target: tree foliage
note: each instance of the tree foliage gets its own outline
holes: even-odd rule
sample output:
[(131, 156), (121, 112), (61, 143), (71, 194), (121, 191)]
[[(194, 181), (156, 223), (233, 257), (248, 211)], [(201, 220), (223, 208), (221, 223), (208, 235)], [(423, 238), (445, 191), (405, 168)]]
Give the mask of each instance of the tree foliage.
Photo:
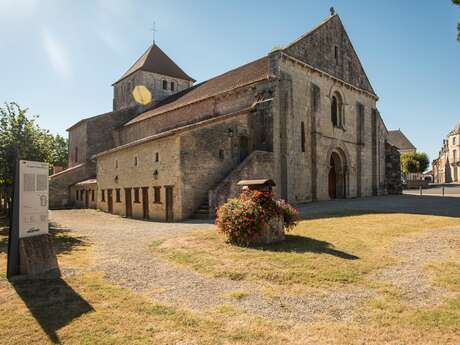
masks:
[[(458, 34), (457, 39), (459, 43), (460, 41), (460, 22), (457, 24)], [(453, 4), (454, 4), (460, 7), (460, 0), (452, 0)]]
[(54, 165), (66, 165), (68, 155), (67, 140), (61, 136), (54, 136), (47, 130), (40, 128), (36, 121), (39, 116), (27, 117), (27, 113), (28, 109), (21, 108), (18, 104), (13, 102), (9, 103), (5, 103), (4, 107), (0, 107), (0, 185), (3, 185), (7, 190), (11, 188), (14, 176), (16, 158), (21, 159), (40, 161), (46, 162), (50, 164), (50, 169)]
[(422, 173), (426, 171), (429, 166), (430, 161), (428, 155), (425, 153), (416, 153), (410, 152), (412, 153), (402, 153), (400, 157), (401, 165), (401, 170), (404, 174), (413, 173)]

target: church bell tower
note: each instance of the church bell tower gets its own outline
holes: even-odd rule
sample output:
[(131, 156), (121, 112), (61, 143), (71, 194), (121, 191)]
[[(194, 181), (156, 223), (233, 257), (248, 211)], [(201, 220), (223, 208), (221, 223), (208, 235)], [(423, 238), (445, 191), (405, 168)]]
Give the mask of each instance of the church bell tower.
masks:
[(188, 75), (171, 59), (154, 43), (153, 43), (141, 57), (124, 73), (120, 79), (113, 84), (114, 90), (113, 110), (115, 111), (138, 105), (146, 106), (150, 104), (153, 105), (174, 94), (192, 86), (195, 80)]

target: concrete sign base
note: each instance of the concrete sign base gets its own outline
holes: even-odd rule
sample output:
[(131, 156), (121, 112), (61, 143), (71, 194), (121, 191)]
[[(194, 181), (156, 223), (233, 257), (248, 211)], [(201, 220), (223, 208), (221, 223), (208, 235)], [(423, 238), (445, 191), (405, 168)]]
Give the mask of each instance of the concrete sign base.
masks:
[(19, 269), (21, 275), (26, 275), (30, 278), (46, 274), (60, 275), (57, 259), (50, 236), (49, 234), (36, 235), (38, 236), (19, 238)]

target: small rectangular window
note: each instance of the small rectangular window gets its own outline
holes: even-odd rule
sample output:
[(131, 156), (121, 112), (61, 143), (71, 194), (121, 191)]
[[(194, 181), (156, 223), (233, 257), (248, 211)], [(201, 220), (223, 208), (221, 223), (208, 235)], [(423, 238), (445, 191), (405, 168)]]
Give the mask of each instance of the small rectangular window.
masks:
[(74, 162), (78, 162), (78, 147), (75, 147), (74, 152)]
[(339, 62), (339, 49), (336, 45), (334, 48), (334, 55), (336, 64), (340, 63)]
[(165, 80), (163, 80), (162, 84), (163, 82), (163, 89), (166, 90), (167, 90), (167, 81)]
[(155, 155), (155, 159), (154, 160), (155, 162), (159, 162), (159, 152), (156, 152)]
[(105, 190), (101, 190), (101, 201), (104, 202), (105, 202)]
[(358, 144), (363, 144), (364, 140), (364, 111), (365, 113), (364, 105), (358, 102), (357, 105), (357, 134)]
[(159, 186), (155, 186), (153, 187), (154, 189), (154, 203), (161, 203), (161, 187)]
[(115, 159), (114, 163), (115, 169), (118, 169), (118, 165), (119, 167), (118, 163), (118, 159)]
[(133, 160), (134, 167), (137, 167), (138, 165), (138, 157), (136, 154), (134, 157), (134, 162)]
[(173, 82), (171, 82), (171, 91), (174, 91), (175, 89), (175, 83)]
[(91, 201), (95, 201), (95, 190), (91, 190)]
[(219, 151), (219, 160), (224, 160), (225, 156), (224, 155), (224, 151), (225, 150), (221, 149)]
[(305, 126), (303, 120), (301, 123), (301, 151), (304, 152), (305, 152), (305, 140), (306, 142), (305, 133)]
[(313, 84), (312, 83), (311, 92), (311, 103), (312, 111), (316, 113), (317, 112), (320, 110), (320, 89), (317, 85)]
[(79, 200), (79, 192), (80, 191), (76, 190), (75, 195), (76, 200)]
[(121, 202), (121, 196), (120, 189), (116, 189), (116, 202), (119, 203)]
[(140, 203), (139, 191), (139, 187), (135, 187), (137, 188), (134, 188), (134, 202), (136, 203)]

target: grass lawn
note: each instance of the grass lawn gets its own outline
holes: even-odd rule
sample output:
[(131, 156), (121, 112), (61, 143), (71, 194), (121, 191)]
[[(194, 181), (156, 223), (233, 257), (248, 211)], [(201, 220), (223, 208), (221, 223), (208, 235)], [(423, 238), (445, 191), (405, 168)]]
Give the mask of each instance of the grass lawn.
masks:
[(436, 229), (460, 224), (459, 219), (446, 217), (399, 214), (368, 214), (366, 215), (341, 216), (303, 221), (291, 232), (286, 237), (286, 241), (278, 244), (255, 248), (241, 248), (227, 244), (222, 236), (213, 231), (198, 232), (191, 235), (178, 237), (154, 243), (151, 248), (154, 254), (177, 264), (184, 265), (200, 273), (215, 277), (227, 277), (231, 279), (265, 282), (271, 286), (278, 285), (282, 291), (304, 288), (333, 288), (348, 284), (365, 284), (368, 273), (397, 262), (391, 253), (391, 247), (394, 240), (400, 236), (429, 229)]
[[(398, 291), (390, 286), (372, 284), (366, 277), (367, 273), (397, 261), (390, 253), (391, 244), (397, 237), (426, 229), (439, 228), (459, 224), (458, 219), (437, 217), (377, 214), (379, 215), (347, 216), (303, 221), (290, 235), (284, 245), (254, 249), (243, 249), (230, 246), (212, 232), (197, 232), (179, 239), (171, 239), (151, 245), (154, 255), (210, 276), (223, 276), (241, 280), (256, 281), (277, 293), (301, 294), (310, 289), (335, 289), (345, 286), (363, 286), (375, 289), (378, 293), (355, 312), (355, 320), (348, 322), (319, 321), (307, 324), (298, 322), (276, 321), (244, 313), (234, 305), (224, 304), (204, 313), (163, 305), (134, 292), (110, 284), (100, 272), (89, 271), (94, 265), (91, 242), (70, 232), (52, 231), (61, 269), (74, 270), (74, 274), (63, 279), (36, 281), (19, 281), (13, 284), (6, 280), (4, 272), (6, 265), (6, 231), (0, 233), (0, 344), (41, 344), (61, 342), (65, 344), (299, 344), (460, 344), (460, 299), (451, 299), (441, 306), (429, 309), (418, 309), (400, 304)], [(454, 258), (447, 262), (432, 262), (426, 268), (435, 283), (454, 292), (460, 292), (460, 262)], [(237, 300), (246, 298), (248, 291), (234, 291), (231, 297)]]

